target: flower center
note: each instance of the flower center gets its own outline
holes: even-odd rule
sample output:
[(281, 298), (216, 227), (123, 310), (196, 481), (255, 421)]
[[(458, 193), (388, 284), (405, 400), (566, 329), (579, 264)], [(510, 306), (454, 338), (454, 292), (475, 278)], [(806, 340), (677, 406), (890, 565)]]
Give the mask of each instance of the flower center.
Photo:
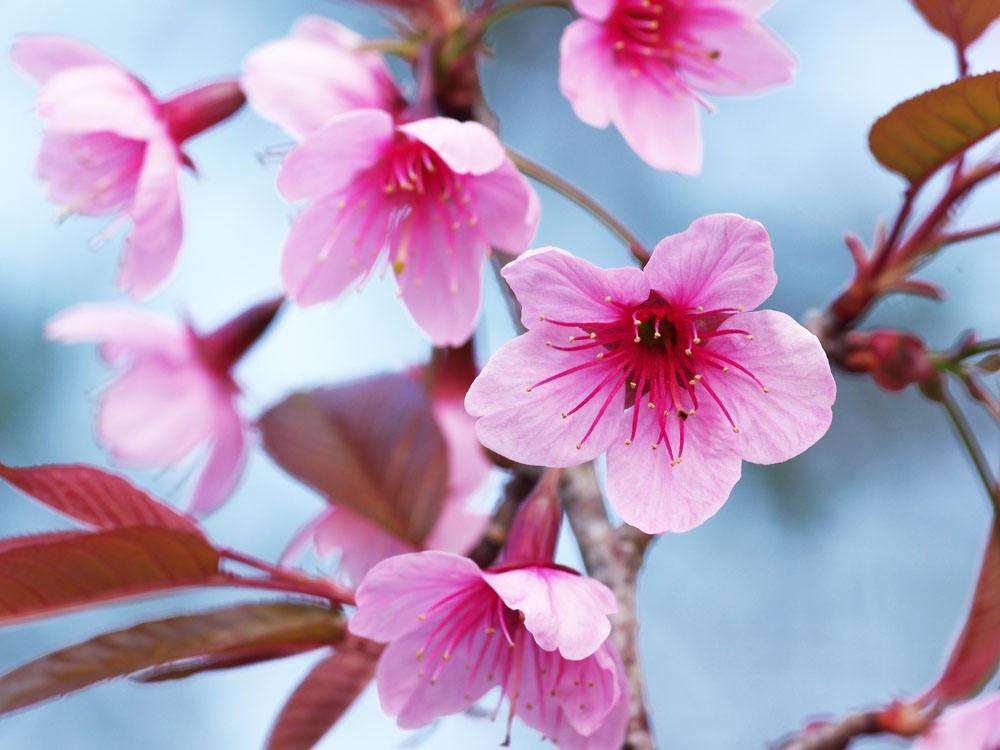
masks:
[[(725, 319), (741, 310), (734, 307), (707, 310), (673, 305), (654, 292), (645, 303), (632, 307), (604, 299), (621, 313), (614, 322), (558, 321), (542, 318), (553, 325), (576, 330), (565, 345), (547, 341), (547, 347), (566, 352), (594, 351), (594, 359), (570, 367), (527, 387), (528, 392), (585, 370), (598, 368), (597, 383), (584, 397), (560, 414), (564, 420), (597, 399), (603, 399), (588, 429), (576, 446), (579, 451), (596, 428), (616, 397), (625, 391), (625, 409), (632, 408), (631, 430), (624, 445), (631, 445), (636, 438), (640, 419), (653, 420), (653, 432), (657, 437), (650, 447), (654, 450), (663, 445), (672, 466), (681, 462), (685, 441), (685, 422), (699, 411), (699, 394), (715, 403), (736, 434), (740, 431), (714, 384), (717, 377), (735, 375), (749, 379), (766, 394), (768, 389), (747, 367), (717, 350), (713, 343), (730, 336), (742, 336), (751, 342), (754, 338), (746, 330), (725, 327)], [(670, 438), (672, 422), (676, 428), (676, 447)]]

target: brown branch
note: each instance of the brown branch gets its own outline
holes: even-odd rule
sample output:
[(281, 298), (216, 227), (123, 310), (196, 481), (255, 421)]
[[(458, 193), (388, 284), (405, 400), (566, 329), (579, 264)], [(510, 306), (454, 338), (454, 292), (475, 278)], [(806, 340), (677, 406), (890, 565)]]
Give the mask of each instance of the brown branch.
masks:
[(637, 580), (645, 552), (654, 537), (624, 525), (616, 532), (609, 521), (593, 465), (588, 463), (564, 471), (561, 493), (568, 520), (578, 542), (587, 572), (610, 588), (618, 599), (619, 611), (612, 617), (613, 627), (612, 637), (622, 659), (630, 690), (630, 718), (623, 750), (653, 750), (655, 743), (644, 699), (644, 684), (638, 649), (638, 635), (639, 625), (636, 602)]
[(862, 736), (880, 734), (883, 730), (879, 721), (879, 712), (872, 711), (848, 715), (834, 722), (810, 728), (775, 745), (773, 750), (845, 750), (854, 739)]

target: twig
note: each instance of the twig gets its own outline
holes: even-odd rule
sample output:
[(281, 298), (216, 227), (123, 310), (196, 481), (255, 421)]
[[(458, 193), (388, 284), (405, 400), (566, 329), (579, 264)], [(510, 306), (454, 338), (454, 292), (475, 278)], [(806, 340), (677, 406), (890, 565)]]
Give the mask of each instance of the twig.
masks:
[(637, 580), (645, 552), (653, 537), (624, 525), (617, 533), (612, 527), (605, 510), (602, 496), (592, 464), (588, 463), (564, 471), (561, 493), (568, 520), (578, 542), (587, 572), (612, 590), (618, 601), (619, 610), (613, 617), (612, 637), (622, 659), (630, 689), (630, 720), (623, 750), (651, 750), (656, 747), (644, 699), (644, 686), (637, 642), (639, 625), (636, 603)]
[(940, 247), (976, 238), (998, 232), (1000, 232), (1000, 221), (991, 224), (945, 234), (939, 237), (935, 243)]
[(224, 549), (220, 551), (221, 557), (247, 566), (268, 574), (269, 578), (248, 578), (227, 573), (223, 577), (224, 585), (230, 585), (306, 594), (323, 598), (335, 603), (353, 605), (354, 597), (352, 592), (330, 580), (310, 577), (284, 567), (275, 565), (235, 550)]
[(850, 714), (834, 722), (812, 728), (778, 743), (773, 750), (844, 750), (857, 737), (878, 734), (883, 731), (878, 718), (878, 712), (872, 711), (862, 713)]
[(1000, 487), (993, 477), (989, 462), (972, 429), (965, 416), (949, 390), (945, 378), (941, 378), (939, 397), (963, 445), (971, 458), (996, 514), (1000, 517)]

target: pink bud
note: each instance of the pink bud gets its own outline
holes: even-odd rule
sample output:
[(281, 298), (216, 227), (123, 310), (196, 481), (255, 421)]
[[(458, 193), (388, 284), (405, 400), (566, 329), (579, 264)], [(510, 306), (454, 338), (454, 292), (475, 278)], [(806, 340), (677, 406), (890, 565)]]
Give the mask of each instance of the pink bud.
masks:
[(239, 110), (247, 100), (237, 80), (229, 80), (204, 85), (189, 91), (177, 95), (161, 104), (161, 115), (166, 120), (171, 135), (176, 144), (180, 145), (190, 138), (225, 120)]
[(551, 469), (546, 472), (519, 508), (512, 523), (506, 544), (500, 555), (498, 562), (500, 567), (511, 564), (540, 563), (552, 562), (559, 534), (563, 513), (558, 494), (558, 486), (561, 474), (560, 469)]
[(909, 385), (926, 382), (934, 376), (935, 368), (922, 341), (914, 335), (894, 330), (878, 330), (870, 332), (852, 334), (849, 341), (850, 351), (845, 360), (847, 368), (857, 372), (870, 372), (877, 385), (891, 391), (903, 390)]
[(279, 312), (284, 300), (284, 296), (278, 296), (252, 306), (212, 332), (203, 336), (194, 335), (199, 353), (205, 363), (214, 371), (220, 373), (227, 373), (236, 363), (260, 338)]

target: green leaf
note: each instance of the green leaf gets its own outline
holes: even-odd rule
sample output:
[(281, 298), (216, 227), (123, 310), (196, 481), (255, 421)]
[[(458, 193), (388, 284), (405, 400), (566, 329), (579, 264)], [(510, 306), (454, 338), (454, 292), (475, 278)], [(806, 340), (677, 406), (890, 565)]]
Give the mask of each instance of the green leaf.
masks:
[(869, 135), (870, 149), (878, 161), (888, 169), (906, 177), (914, 187), (921, 184), (947, 162), (997, 131), (1000, 126), (1000, 72), (995, 71), (981, 75), (964, 78), (920, 95), (898, 105), (874, 124)]
[(291, 644), (313, 644), (317, 647), (336, 642), (344, 636), (345, 628), (342, 613), (324, 607), (302, 603), (260, 603), (242, 605), (195, 614), (142, 623), (126, 629), (108, 633), (50, 654), (28, 663), (0, 677), (0, 715), (79, 690), (99, 682), (171, 662), (254, 647), (264, 649)]
[(913, 4), (933, 28), (953, 40), (958, 47), (964, 48), (974, 42), (1000, 15), (1000, 4), (995, 0), (912, 0)]

